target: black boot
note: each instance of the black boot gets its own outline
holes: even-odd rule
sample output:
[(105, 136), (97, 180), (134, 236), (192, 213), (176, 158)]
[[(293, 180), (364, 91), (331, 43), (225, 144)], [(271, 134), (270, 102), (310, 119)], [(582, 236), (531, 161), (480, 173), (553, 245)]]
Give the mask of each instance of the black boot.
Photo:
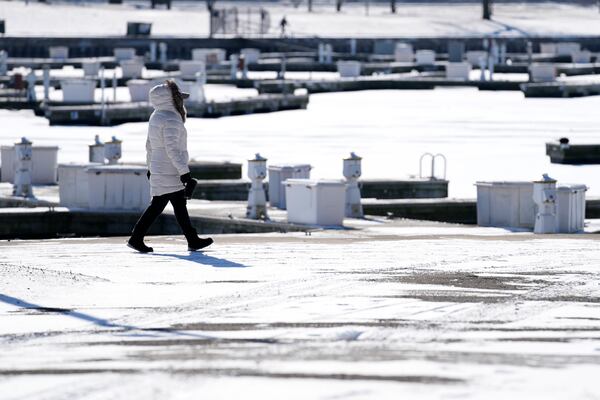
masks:
[(201, 238), (196, 235), (195, 236), (187, 238), (188, 244), (188, 251), (196, 251), (207, 247), (213, 243), (213, 239), (211, 238), (204, 238), (206, 239)]
[(149, 247), (144, 244), (143, 239), (138, 239), (132, 236), (127, 242), (127, 246), (139, 252), (144, 253), (148, 253), (153, 252), (153, 248)]

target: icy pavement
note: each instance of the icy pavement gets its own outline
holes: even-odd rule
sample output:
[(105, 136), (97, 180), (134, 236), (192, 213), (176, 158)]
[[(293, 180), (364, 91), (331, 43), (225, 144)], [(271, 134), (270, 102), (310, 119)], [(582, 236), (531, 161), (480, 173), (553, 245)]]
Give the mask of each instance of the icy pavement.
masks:
[[(346, 3), (340, 13), (335, 12), (333, 1), (315, 1), (314, 12), (308, 13), (305, 1), (299, 8), (292, 7), (289, 2), (272, 3), (261, 2), (261, 6), (270, 12), (271, 28), (267, 36), (279, 36), (278, 23), (285, 14), (289, 24), (287, 33), (291, 36), (353, 37), (430, 37), (447, 36), (464, 37), (491, 34), (507, 36), (564, 35), (600, 35), (600, 26), (597, 6), (591, 2), (587, 6), (563, 4), (540, 3), (534, 4), (502, 3), (494, 4), (493, 22), (481, 20), (481, 5), (475, 2), (471, 4), (452, 3), (408, 4), (398, 1), (397, 14), (391, 14), (388, 2), (370, 3), (368, 16), (363, 2)], [(207, 37), (209, 28), (209, 18), (204, 2), (174, 2), (173, 10), (166, 10), (161, 7), (154, 10), (149, 9), (149, 2), (129, 1), (124, 5), (110, 5), (93, 2), (80, 2), (76, 5), (53, 1), (51, 7), (45, 4), (0, 1), (0, 19), (6, 19), (7, 35), (34, 36), (125, 36), (127, 21), (152, 22), (152, 35), (164, 36)], [(246, 23), (246, 12), (248, 7), (258, 10), (257, 3), (219, 0), (216, 7), (221, 8), (237, 7), (240, 11), (242, 24)]]
[(401, 394), (410, 398), (545, 399), (599, 399), (597, 379), (600, 368), (600, 249), (597, 235), (537, 236), (476, 228), (473, 232), (452, 227), (444, 233), (407, 235), (380, 225), (361, 230), (329, 231), (310, 235), (288, 234), (217, 236), (215, 245), (204, 253), (187, 253), (182, 238), (154, 237), (148, 241), (157, 252), (151, 255), (136, 254), (123, 246), (124, 238), (0, 242), (0, 397), (4, 399), (131, 398), (280, 399), (398, 399)]

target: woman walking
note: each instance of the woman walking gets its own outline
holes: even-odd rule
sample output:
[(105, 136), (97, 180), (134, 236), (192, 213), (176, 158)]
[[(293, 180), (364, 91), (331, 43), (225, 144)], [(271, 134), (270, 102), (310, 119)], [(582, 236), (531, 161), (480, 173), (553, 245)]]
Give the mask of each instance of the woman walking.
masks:
[(152, 198), (151, 203), (137, 222), (128, 241), (128, 246), (142, 253), (153, 252), (152, 248), (145, 245), (144, 237), (152, 224), (170, 201), (172, 205), (177, 221), (181, 228), (188, 244), (188, 250), (195, 251), (206, 247), (213, 243), (212, 238), (200, 239), (191, 223), (186, 204), (186, 199), (191, 197), (196, 181), (192, 178), (188, 167), (187, 132), (184, 123), (186, 119), (186, 112), (183, 101), (190, 95), (182, 92), (174, 81), (168, 80), (163, 84), (151, 88), (149, 95), (149, 101), (155, 110), (149, 120), (148, 135), (146, 145), (148, 170), (147, 175), (150, 182)]

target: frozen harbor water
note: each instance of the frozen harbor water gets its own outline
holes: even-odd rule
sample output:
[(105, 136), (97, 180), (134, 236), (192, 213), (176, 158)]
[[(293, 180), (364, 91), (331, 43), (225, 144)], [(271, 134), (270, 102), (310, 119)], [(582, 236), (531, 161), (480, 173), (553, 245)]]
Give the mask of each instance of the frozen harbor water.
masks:
[(272, 399), (395, 398), (402, 394), (422, 398), (504, 399), (524, 395), (533, 399), (598, 399), (597, 376), (600, 368), (599, 275), (600, 252), (596, 235), (538, 237), (530, 234), (511, 235), (498, 229), (468, 228), (439, 224), (417, 228), (371, 222), (363, 230), (314, 233), (310, 236), (287, 234), (217, 236), (215, 246), (205, 253), (188, 254), (181, 238), (151, 237), (156, 254), (139, 255), (124, 247), (122, 238), (0, 242), (0, 391), (3, 399), (130, 398), (196, 398), (227, 399), (239, 397)]
[[(354, 150), (363, 157), (363, 177), (368, 178), (402, 178), (419, 172), (419, 158), (424, 152), (443, 153), (447, 158), (450, 197), (475, 198), (474, 182), (478, 180), (534, 180), (547, 173), (562, 182), (583, 183), (590, 187), (589, 196), (600, 196), (598, 181), (600, 166), (575, 166), (551, 164), (545, 153), (545, 142), (565, 136), (578, 143), (598, 141), (600, 97), (568, 99), (525, 99), (520, 92), (483, 92), (472, 89), (437, 89), (430, 91), (370, 91), (311, 95), (308, 110), (291, 111), (216, 119), (189, 119), (187, 123), (190, 157), (204, 160), (226, 160), (242, 162), (259, 152), (268, 158), (270, 163), (310, 163), (315, 167), (312, 173), (314, 177), (342, 178), (342, 158)], [(3, 127), (0, 131), (0, 144), (11, 144), (24, 135), (38, 145), (60, 145), (59, 162), (87, 161), (88, 154), (87, 145), (92, 143), (95, 133), (105, 140), (114, 135), (123, 140), (123, 162), (144, 162), (147, 123), (132, 123), (108, 128), (48, 126), (47, 119), (34, 117), (31, 111), (0, 111)]]

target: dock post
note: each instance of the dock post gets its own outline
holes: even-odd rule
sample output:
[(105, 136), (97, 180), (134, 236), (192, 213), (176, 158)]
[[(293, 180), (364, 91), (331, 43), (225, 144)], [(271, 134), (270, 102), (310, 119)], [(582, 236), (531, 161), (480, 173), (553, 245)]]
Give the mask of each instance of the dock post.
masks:
[(248, 160), (248, 176), (251, 180), (251, 187), (249, 192), (246, 217), (252, 219), (268, 219), (266, 203), (266, 197), (263, 184), (263, 181), (266, 177), (267, 173), (267, 169), (266, 165), (267, 159), (257, 153), (254, 159)]
[(0, 76), (6, 75), (6, 74), (8, 70), (7, 62), (8, 58), (8, 53), (4, 50), (0, 50)]
[(280, 70), (278, 73), (278, 79), (282, 79), (283, 80), (285, 79), (286, 67), (286, 57), (285, 54), (281, 60)]
[(242, 78), (243, 79), (248, 79), (248, 64), (245, 59), (243, 55), (240, 57), (243, 61)]
[(160, 63), (162, 64), (163, 70), (167, 61), (167, 44), (163, 42), (159, 43)]
[(237, 76), (238, 66), (239, 59), (237, 54), (231, 54), (229, 58), (230, 60), (230, 76), (231, 80), (237, 80)]
[(494, 68), (496, 61), (497, 63), (498, 55), (498, 48), (497, 44), (495, 40), (490, 40), (490, 46), (488, 54), (488, 59), (489, 81), (493, 81)]
[(113, 88), (113, 102), (117, 103), (117, 83), (116, 70), (113, 70), (112, 84)]
[(30, 102), (35, 102), (36, 100), (35, 86), (36, 82), (36, 78), (34, 70), (32, 69), (29, 73), (26, 78), (27, 80), (27, 100)]
[(150, 61), (152, 62), (156, 62), (157, 58), (157, 46), (156, 42), (152, 41), (151, 43), (150, 41)]
[(49, 97), (50, 77), (50, 70), (48, 65), (44, 65), (43, 70), (43, 76), (44, 96), (44, 101), (48, 103)]
[(20, 196), (28, 198), (34, 198), (32, 187), (32, 142), (23, 137), (20, 142), (15, 144), (15, 172), (13, 188), (13, 196)]
[(100, 77), (101, 93), (101, 124), (104, 125), (106, 121), (106, 107), (105, 90), (105, 86), (106, 86), (104, 77), (105, 71), (104, 67), (101, 67), (99, 77)]
[(353, 39), (350, 39), (350, 54), (352, 55), (356, 55), (357, 51), (357, 42), (355, 38), (351, 38)]
[(343, 174), (346, 179), (345, 214), (346, 217), (355, 218), (361, 218), (364, 216), (361, 201), (361, 195), (358, 180), (362, 173), (361, 164), (362, 158), (358, 156), (353, 152), (351, 152), (350, 157), (343, 159)]

